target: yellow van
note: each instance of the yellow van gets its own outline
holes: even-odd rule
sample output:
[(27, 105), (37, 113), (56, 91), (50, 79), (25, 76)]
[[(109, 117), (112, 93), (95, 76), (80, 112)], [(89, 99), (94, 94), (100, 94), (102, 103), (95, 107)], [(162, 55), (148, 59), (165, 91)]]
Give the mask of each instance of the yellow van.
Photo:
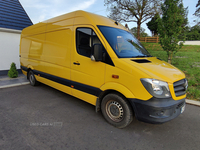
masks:
[(22, 30), (20, 45), (20, 59), (22, 72), (26, 75), (29, 80), (31, 85), (35, 86), (40, 82), (83, 100), (95, 106), (97, 111), (101, 110), (104, 117), (109, 123), (119, 128), (123, 128), (130, 124), (134, 116), (141, 121), (153, 123), (162, 123), (170, 120), (176, 117), (184, 111), (187, 85), (184, 73), (168, 63), (150, 55), (149, 53), (133, 35), (122, 25), (108, 18), (94, 14), (82, 11), (76, 11), (71, 13), (62, 15), (31, 26)]

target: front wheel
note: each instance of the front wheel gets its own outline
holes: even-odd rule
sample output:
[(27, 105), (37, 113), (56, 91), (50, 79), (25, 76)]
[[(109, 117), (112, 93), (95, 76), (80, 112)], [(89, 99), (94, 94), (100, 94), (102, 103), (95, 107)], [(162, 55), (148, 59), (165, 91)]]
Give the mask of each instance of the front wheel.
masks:
[(102, 101), (101, 106), (102, 113), (105, 119), (112, 125), (118, 128), (123, 128), (127, 126), (132, 122), (133, 118), (133, 113), (131, 108), (129, 104), (126, 100), (126, 99), (116, 93), (112, 93), (105, 96)]

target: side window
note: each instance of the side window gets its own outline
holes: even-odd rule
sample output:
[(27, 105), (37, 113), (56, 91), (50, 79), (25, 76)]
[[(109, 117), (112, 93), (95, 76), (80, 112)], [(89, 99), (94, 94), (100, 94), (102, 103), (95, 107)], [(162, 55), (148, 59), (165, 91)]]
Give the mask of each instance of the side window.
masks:
[(92, 49), (93, 45), (98, 43), (99, 44), (101, 43), (99, 39), (93, 30), (89, 28), (77, 28), (76, 33), (76, 44), (77, 52), (81, 55), (88, 57), (90, 57), (92, 52)]

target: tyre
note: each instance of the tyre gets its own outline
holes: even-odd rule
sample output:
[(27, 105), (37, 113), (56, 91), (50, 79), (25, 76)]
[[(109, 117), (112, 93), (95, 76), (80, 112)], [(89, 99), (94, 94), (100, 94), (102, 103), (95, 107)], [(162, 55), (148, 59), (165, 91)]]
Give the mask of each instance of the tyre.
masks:
[(39, 83), (36, 79), (34, 75), (33, 71), (29, 71), (28, 76), (29, 81), (32, 86), (40, 85), (39, 84)]
[(103, 99), (101, 103), (101, 110), (104, 117), (107, 121), (109, 123), (114, 126), (118, 128), (123, 128), (127, 126), (132, 122), (133, 118), (133, 113), (129, 103), (128, 104), (127, 100), (118, 94), (116, 93), (113, 93), (106, 95)]

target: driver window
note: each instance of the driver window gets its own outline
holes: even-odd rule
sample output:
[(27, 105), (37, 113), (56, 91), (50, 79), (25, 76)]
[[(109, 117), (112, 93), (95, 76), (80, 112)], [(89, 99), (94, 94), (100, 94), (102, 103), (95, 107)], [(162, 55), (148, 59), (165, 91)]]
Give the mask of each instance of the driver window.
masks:
[(92, 53), (92, 48), (94, 44), (99, 44), (101, 43), (99, 39), (93, 30), (89, 28), (77, 28), (76, 33), (76, 46), (78, 54), (88, 57), (90, 57)]

